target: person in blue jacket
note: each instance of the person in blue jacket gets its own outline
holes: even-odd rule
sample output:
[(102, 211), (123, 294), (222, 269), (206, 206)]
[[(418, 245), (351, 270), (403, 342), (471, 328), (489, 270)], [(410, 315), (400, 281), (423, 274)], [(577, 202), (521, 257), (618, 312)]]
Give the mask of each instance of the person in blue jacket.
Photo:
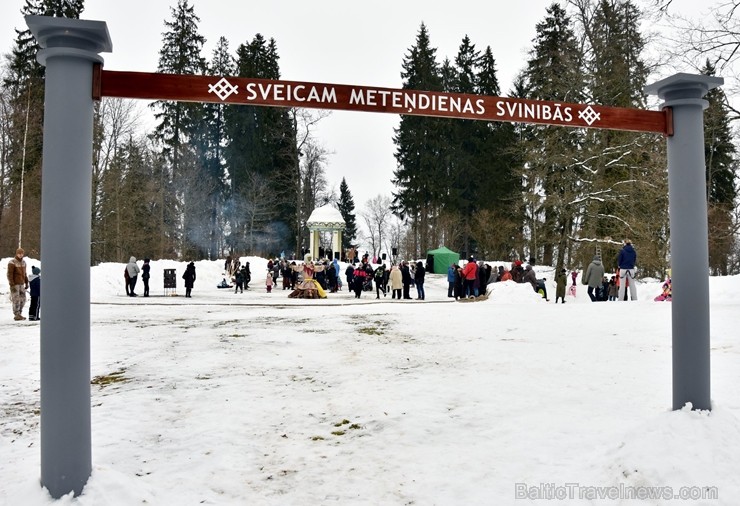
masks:
[(633, 247), (630, 239), (625, 239), (623, 248), (619, 252), (617, 260), (620, 280), (618, 299), (620, 301), (625, 300), (625, 291), (628, 286), (631, 300), (637, 300), (637, 294), (635, 276), (636, 271), (635, 266), (637, 257), (637, 253)]
[(456, 268), (456, 264), (454, 263), (448, 267), (447, 279), (448, 283), (448, 297), (454, 297), (455, 279)]

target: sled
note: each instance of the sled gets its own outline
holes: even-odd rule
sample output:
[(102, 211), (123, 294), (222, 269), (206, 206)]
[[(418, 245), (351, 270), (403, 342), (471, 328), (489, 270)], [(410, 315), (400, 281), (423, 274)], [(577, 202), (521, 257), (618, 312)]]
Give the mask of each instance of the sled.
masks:
[(462, 297), (457, 300), (459, 302), (474, 302), (483, 301), (488, 299), (492, 292), (492, 290), (485, 291), (487, 292), (476, 297)]

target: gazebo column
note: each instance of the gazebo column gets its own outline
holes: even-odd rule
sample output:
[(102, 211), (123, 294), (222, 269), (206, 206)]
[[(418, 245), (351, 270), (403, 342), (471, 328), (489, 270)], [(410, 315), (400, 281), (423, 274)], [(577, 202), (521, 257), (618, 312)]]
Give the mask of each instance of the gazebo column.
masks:
[(318, 258), (318, 249), (319, 245), (318, 234), (318, 230), (314, 229), (310, 229), (309, 253), (314, 261)]
[(339, 253), (340, 260), (342, 256), (342, 251), (341, 247), (342, 243), (342, 230), (334, 230), (333, 237), (333, 244), (332, 248), (334, 252), (335, 258), (338, 251)]

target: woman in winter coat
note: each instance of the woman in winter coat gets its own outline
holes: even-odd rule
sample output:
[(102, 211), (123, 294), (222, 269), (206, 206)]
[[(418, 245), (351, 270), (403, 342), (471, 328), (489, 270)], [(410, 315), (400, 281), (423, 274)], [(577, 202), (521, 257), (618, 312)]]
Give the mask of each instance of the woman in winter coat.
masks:
[(398, 266), (394, 264), (391, 269), (389, 279), (392, 292), (392, 299), (402, 299), (403, 276)]
[(588, 294), (592, 302), (598, 301), (593, 291), (601, 287), (603, 275), (605, 271), (600, 258), (597, 254), (593, 259), (582, 278), (582, 284), (588, 285)]
[(137, 282), (137, 278), (140, 271), (140, 269), (136, 263), (136, 258), (133, 256), (131, 256), (129, 262), (126, 267), (126, 271), (128, 275), (129, 281), (129, 296), (133, 297), (138, 295), (134, 291), (135, 286)]
[(193, 262), (190, 262), (187, 266), (185, 272), (182, 277), (185, 280), (186, 294), (185, 296), (189, 298), (191, 297), (191, 291), (193, 287), (196, 276), (195, 266)]
[(478, 267), (473, 257), (471, 255), (461, 273), (463, 278), (464, 295), (470, 298), (474, 298), (477, 294), (474, 286), (477, 279), (477, 271)]

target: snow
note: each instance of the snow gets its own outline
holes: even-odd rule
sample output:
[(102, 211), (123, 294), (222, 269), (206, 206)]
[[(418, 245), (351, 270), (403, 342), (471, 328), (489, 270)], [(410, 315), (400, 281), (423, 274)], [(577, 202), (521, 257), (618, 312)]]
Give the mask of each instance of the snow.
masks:
[[(710, 278), (713, 411), (671, 410), (671, 303), (651, 300), (660, 292), (660, 279), (638, 284), (639, 301), (591, 303), (582, 284), (566, 304), (555, 304), (552, 268), (534, 267), (547, 280), (551, 302), (545, 302), (526, 285), (497, 283), (487, 301), (459, 304), (446, 298), (446, 276), (427, 275), (427, 301), (394, 301), (365, 292), (359, 301), (345, 290), (324, 300), (289, 300), (279, 281), (271, 295), (264, 288), (265, 259), (241, 258), (250, 261), (253, 281), (243, 295), (215, 288), (223, 274), (223, 262), (196, 262), (197, 278), (191, 299), (185, 299), (181, 276), (186, 263), (152, 260), (151, 297), (125, 297), (122, 262), (92, 267), (91, 379), (119, 373), (118, 381), (92, 387), (93, 474), (81, 495), (53, 501), (39, 483), (39, 323), (12, 321), (6, 279), (0, 280), (0, 475), (0, 505), (118, 505), (147, 504), (302, 505), (681, 504), (732, 505), (740, 494), (740, 429), (739, 366), (740, 277)], [(178, 296), (163, 296), (164, 268), (178, 269)], [(673, 494), (717, 493), (717, 499), (674, 500)], [(658, 499), (614, 499), (631, 495), (660, 494)]]

